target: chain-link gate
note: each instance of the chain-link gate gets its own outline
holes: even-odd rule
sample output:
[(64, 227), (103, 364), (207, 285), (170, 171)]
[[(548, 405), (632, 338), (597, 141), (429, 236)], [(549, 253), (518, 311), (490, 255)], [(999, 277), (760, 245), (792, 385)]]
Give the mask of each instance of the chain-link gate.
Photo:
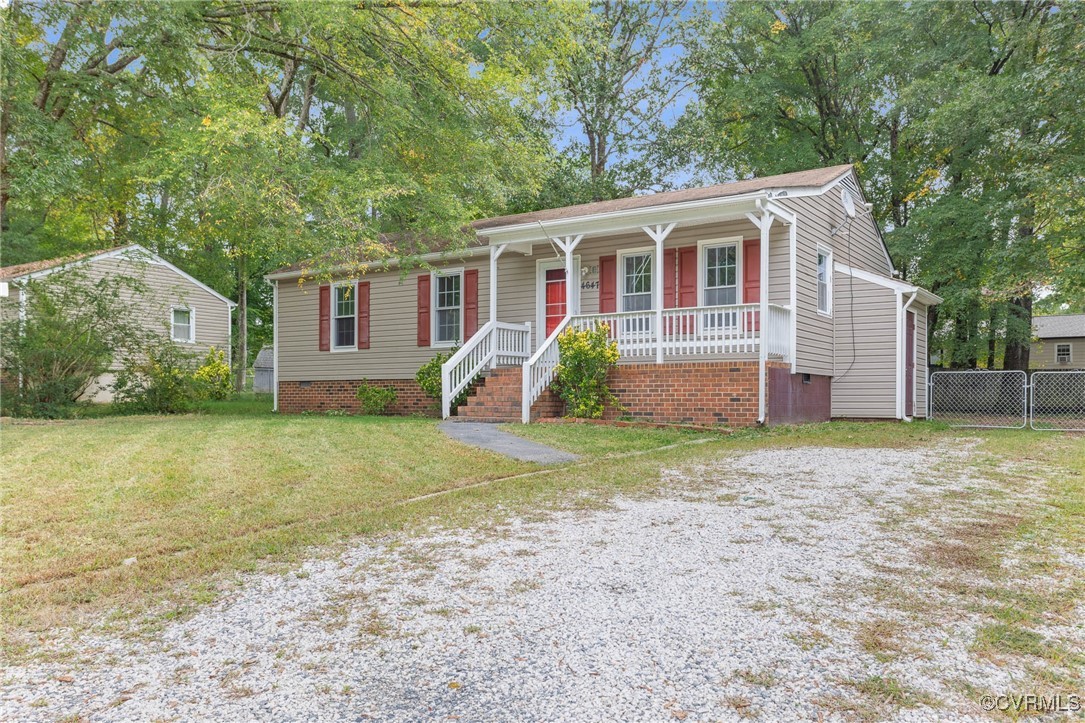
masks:
[(1026, 426), (1028, 414), (1027, 399), (1028, 378), (1025, 372), (1014, 370), (1005, 371), (967, 370), (959, 371), (933, 372), (930, 377), (930, 418), (943, 421), (954, 427), (1009, 428), (1020, 429)]
[(1036, 430), (1085, 431), (1085, 371), (1039, 371), (1033, 373), (1031, 379), (1031, 397), (1030, 426)]

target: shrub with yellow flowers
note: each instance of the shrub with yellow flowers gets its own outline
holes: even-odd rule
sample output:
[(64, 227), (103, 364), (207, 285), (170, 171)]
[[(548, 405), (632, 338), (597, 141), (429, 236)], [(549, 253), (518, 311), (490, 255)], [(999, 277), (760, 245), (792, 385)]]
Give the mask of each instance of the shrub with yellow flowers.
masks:
[(570, 327), (558, 335), (559, 363), (555, 370), (554, 389), (565, 402), (567, 417), (598, 419), (602, 417), (607, 403), (616, 403), (616, 399), (607, 386), (606, 379), (609, 370), (617, 363), (619, 355), (616, 342), (611, 340), (609, 326), (602, 324), (591, 329), (577, 330)]

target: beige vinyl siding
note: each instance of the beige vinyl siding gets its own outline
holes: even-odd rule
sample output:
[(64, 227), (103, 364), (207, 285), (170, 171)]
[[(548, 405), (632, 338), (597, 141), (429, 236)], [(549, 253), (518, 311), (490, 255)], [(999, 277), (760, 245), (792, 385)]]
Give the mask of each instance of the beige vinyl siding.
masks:
[[(834, 236), (831, 231), (841, 225), (846, 217), (841, 200), (842, 183), (822, 195), (782, 197), (774, 201), (796, 214), (798, 221), (796, 258), (797, 324), (795, 359), (796, 371), (802, 373), (833, 374), (834, 362), (834, 319), (817, 312), (817, 256), (819, 244), (832, 252), (834, 262), (856, 267), (884, 276), (891, 276), (892, 270), (887, 262), (883, 244), (870, 215), (861, 211), (852, 222)], [(834, 284), (834, 298), (839, 299), (839, 293)]]
[[(837, 272), (834, 276), (834, 333), (836, 353), (832, 384), (832, 417), (896, 418), (897, 324), (896, 320), (897, 296), (894, 290)], [(917, 359), (917, 377), (920, 371)]]
[[(370, 349), (325, 353), (318, 350), (318, 284), (310, 281), (300, 285), (294, 280), (278, 280), (278, 378), (283, 381), (309, 381), (347, 379), (412, 379), (419, 367), (439, 350), (417, 346), (417, 278), (422, 271), (415, 269), (403, 276), (398, 269), (370, 272), (364, 278), (370, 282)], [(533, 325), (533, 349), (541, 342), (537, 301), (537, 267), (541, 260), (561, 261), (564, 255), (546, 243), (537, 243), (529, 256), (509, 248), (498, 261), (498, 319), (505, 322)], [(627, 233), (583, 240), (574, 253), (586, 273), (573, 281), (589, 288), (580, 288), (580, 311), (587, 314), (599, 312), (599, 258), (627, 249), (653, 247), (653, 240), (640, 230)], [(675, 228), (664, 244), (666, 249), (695, 245), (700, 241), (725, 237), (759, 238), (759, 230), (746, 219)], [(770, 242), (769, 302), (784, 305), (789, 304), (789, 256), (787, 227), (779, 223), (773, 225)], [(489, 253), (483, 255), (433, 264), (438, 268), (479, 269), (479, 326), (489, 321)]]
[[(1039, 340), (1032, 343), (1030, 353), (1030, 368), (1040, 370), (1077, 369), (1085, 369), (1085, 337), (1071, 337), (1067, 338), (1052, 338)], [(1056, 360), (1056, 348), (1057, 344), (1071, 344), (1071, 362), (1067, 364), (1059, 364)]]
[(916, 311), (916, 372), (915, 417), (927, 418), (928, 393), (928, 344), (927, 329), (928, 307), (915, 301), (910, 308)]
[(142, 293), (124, 295), (135, 316), (147, 330), (170, 338), (171, 306), (186, 307), (195, 311), (195, 343), (178, 343), (182, 348), (203, 356), (212, 346), (230, 353), (230, 336), (231, 312), (227, 303), (164, 265), (153, 260), (137, 261), (119, 257), (113, 257), (93, 261), (82, 267), (89, 278), (96, 279), (108, 276), (125, 276), (139, 280), (144, 286)]

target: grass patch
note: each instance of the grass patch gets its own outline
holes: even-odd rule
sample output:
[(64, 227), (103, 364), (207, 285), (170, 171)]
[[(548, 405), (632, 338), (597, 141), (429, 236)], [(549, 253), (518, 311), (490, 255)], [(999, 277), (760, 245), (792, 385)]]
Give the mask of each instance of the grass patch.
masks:
[(934, 705), (934, 700), (930, 696), (909, 687), (892, 677), (875, 675), (864, 679), (849, 682), (855, 689), (868, 700), (863, 702), (869, 703), (873, 702), (885, 707), (901, 708), (899, 707), (912, 708), (922, 705)]
[(629, 426), (621, 427), (608, 425), (543, 423), (528, 425), (505, 425), (506, 430), (519, 436), (576, 454), (596, 457), (611, 454), (619, 454), (640, 451), (693, 440), (719, 438), (720, 434), (674, 428), (662, 428)]

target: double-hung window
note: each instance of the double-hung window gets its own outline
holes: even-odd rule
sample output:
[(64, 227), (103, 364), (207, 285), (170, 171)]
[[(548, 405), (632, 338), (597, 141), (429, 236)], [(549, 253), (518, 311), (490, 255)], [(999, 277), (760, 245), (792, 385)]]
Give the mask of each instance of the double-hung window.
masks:
[(1060, 343), (1056, 345), (1056, 363), (1061, 364), (1069, 364), (1072, 362), (1071, 345), (1070, 343)]
[(194, 311), (186, 307), (173, 307), (171, 310), (171, 339), (176, 342), (191, 343), (195, 343), (195, 332)]
[(333, 290), (333, 302), (332, 334), (334, 348), (339, 349), (355, 348), (356, 340), (356, 314), (357, 294), (353, 283), (334, 285)]
[(652, 310), (652, 284), (652, 260), (653, 255), (651, 251), (624, 254), (622, 258), (622, 295), (621, 312)]
[[(738, 300), (738, 243), (710, 244), (702, 247), (703, 289), (703, 305), (708, 306), (723, 306), (736, 304)], [(708, 312), (703, 317), (703, 323), (708, 328), (732, 327), (737, 324), (737, 313), (733, 311), (727, 312)]]
[(830, 315), (832, 307), (832, 256), (831, 251), (823, 247), (819, 246), (817, 250), (817, 309), (820, 314)]
[(463, 306), (462, 289), (463, 271), (437, 273), (433, 279), (434, 306), (434, 342), (439, 345), (453, 346), (461, 343), (462, 339)]

